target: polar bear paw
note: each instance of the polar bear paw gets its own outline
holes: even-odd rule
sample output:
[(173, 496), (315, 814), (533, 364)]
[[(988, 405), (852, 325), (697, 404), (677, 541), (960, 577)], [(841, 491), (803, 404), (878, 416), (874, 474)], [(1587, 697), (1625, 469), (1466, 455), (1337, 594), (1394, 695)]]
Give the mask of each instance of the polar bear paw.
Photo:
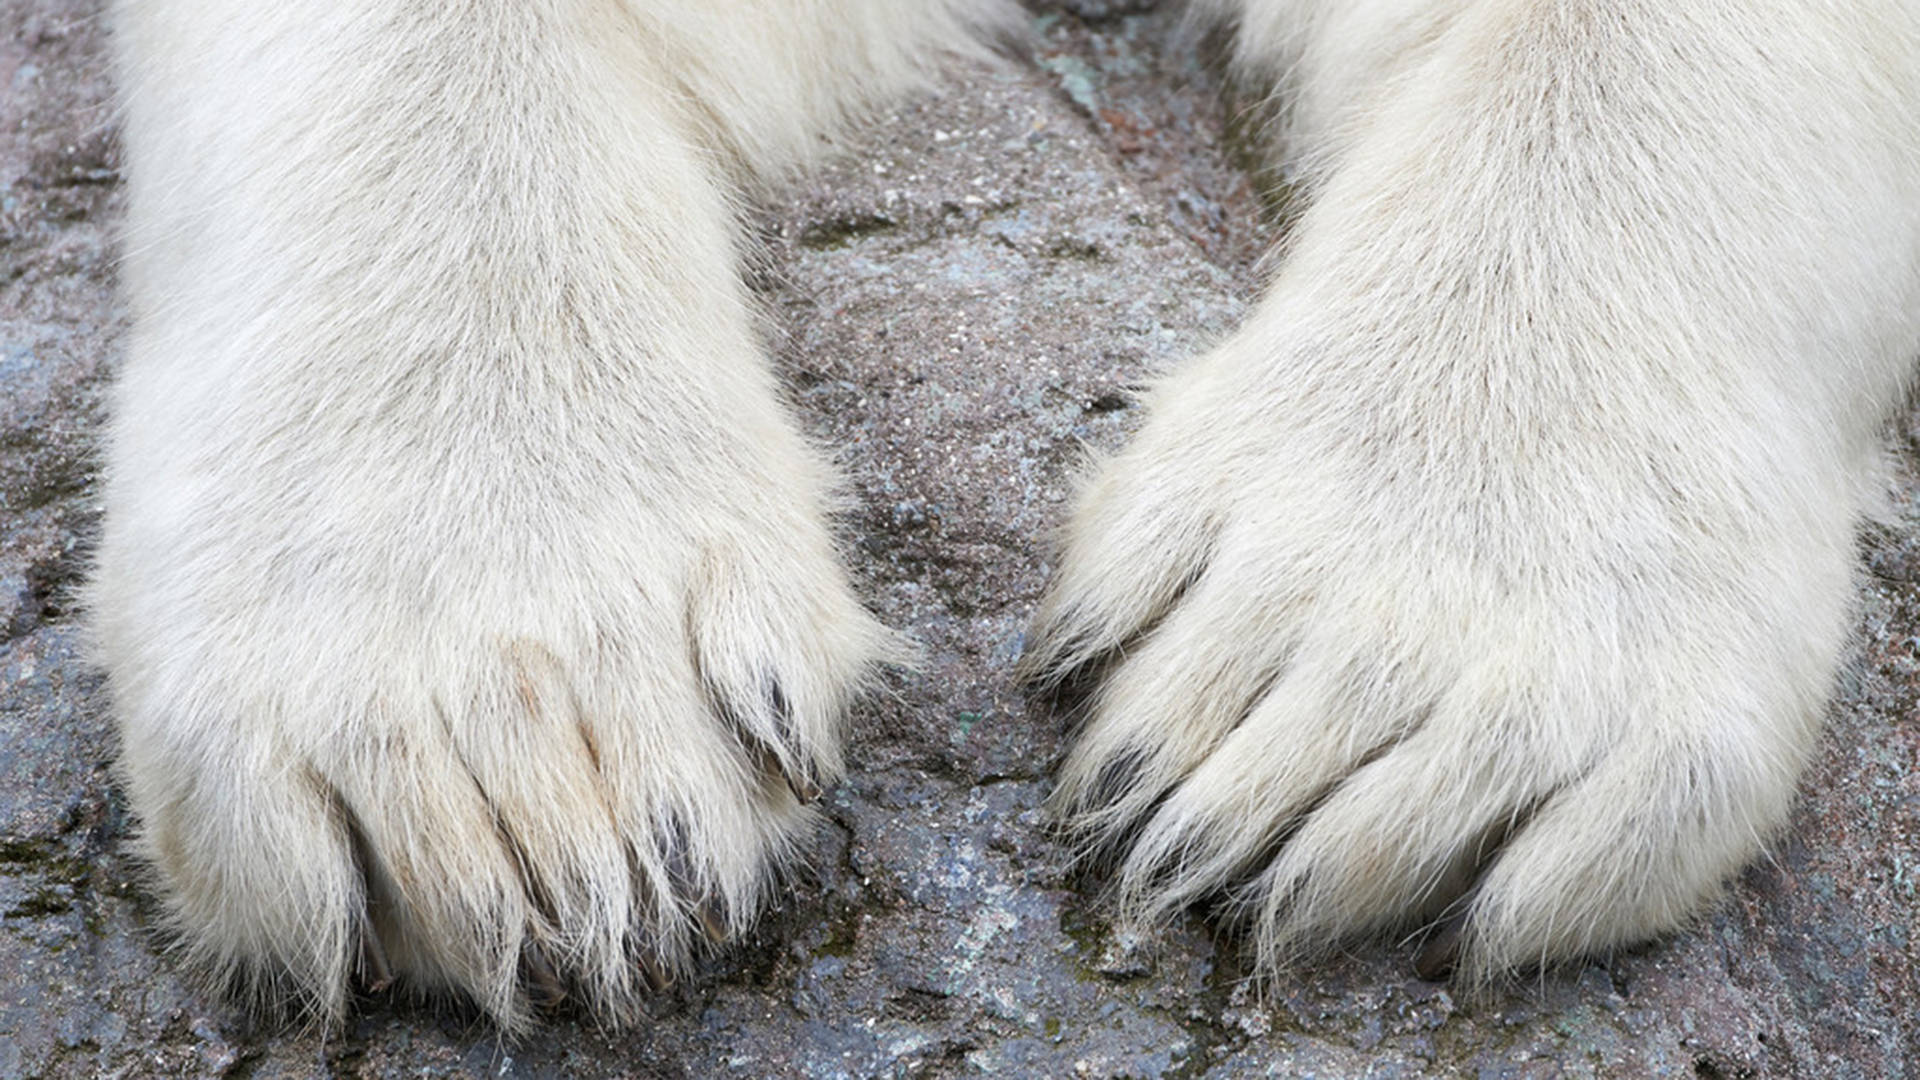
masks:
[(1300, 401), (1261, 387), (1312, 382), (1260, 372), (1232, 347), (1159, 390), (1140, 439), (1094, 476), (1070, 523), (1058, 576), (1039, 614), (1023, 667), (1039, 684), (1074, 685), (1079, 731), (1059, 773), (1054, 808), (1094, 862), (1108, 870), (1121, 923), (1138, 930), (1198, 904), (1245, 924), (1264, 972), (1359, 934), (1426, 930), (1419, 971), (1474, 982), (1632, 944), (1675, 928), (1703, 908), (1782, 823), (1816, 730), (1846, 622), (1850, 552), (1843, 498), (1796, 508), (1791, 490), (1820, 491), (1818, 480), (1742, 474), (1739, 436), (1702, 418), (1665, 459), (1645, 448), (1613, 462), (1612, 451), (1647, 444), (1565, 432), (1565, 443), (1444, 430), (1444, 408), (1395, 431), (1380, 418), (1416, 416), (1367, 386)]
[(352, 987), (404, 986), (468, 997), (510, 1030), (563, 998), (616, 1024), (684, 967), (704, 941), (741, 933), (764, 903), (770, 877), (805, 841), (814, 820), (806, 806), (840, 772), (843, 713), (873, 665), (898, 648), (852, 596), (820, 516), (793, 490), (751, 483), (718, 452), (651, 480), (644, 498), (622, 498), (631, 471), (617, 454), (576, 492), (564, 477), (521, 494), (473, 462), (438, 495), (369, 467), (313, 469), (256, 483), (238, 472), (222, 478), (222, 498), (117, 499), (95, 589), (96, 619), (123, 733), (122, 775), (170, 926), (187, 953), (261, 1003), (300, 1002), (326, 1021), (343, 1016)]

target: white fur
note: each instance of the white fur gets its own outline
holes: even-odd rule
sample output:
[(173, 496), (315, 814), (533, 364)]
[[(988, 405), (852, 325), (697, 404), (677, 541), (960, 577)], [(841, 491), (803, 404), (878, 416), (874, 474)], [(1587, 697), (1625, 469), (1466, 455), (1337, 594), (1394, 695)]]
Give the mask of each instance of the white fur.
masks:
[[(122, 730), (125, 785), (172, 921), (193, 956), (267, 995), (293, 994), (337, 1018), (355, 965), (466, 993), (509, 1026), (527, 1017), (527, 984), (557, 983), (618, 1020), (649, 973), (682, 965), (697, 927), (739, 931), (807, 819), (797, 798), (838, 771), (843, 706), (892, 641), (851, 597), (823, 521), (832, 480), (779, 404), (738, 275), (737, 192), (803, 161), (823, 130), (907, 84), (982, 21), (963, 0), (348, 0), (340, 5), (121, 0), (116, 7), (133, 205), (125, 270), (135, 327), (116, 403), (93, 612)], [(1119, 847), (1122, 911), (1140, 921), (1224, 888), (1246, 904), (1267, 966), (1340, 935), (1437, 916), (1459, 895), (1464, 961), (1478, 975), (1627, 944), (1680, 924), (1779, 826), (1812, 741), (1846, 624), (1853, 521), (1920, 336), (1920, 14), (1909, 0), (1209, 0), (1241, 25), (1242, 66), (1290, 95), (1285, 131), (1313, 196), (1272, 289), (1242, 331), (1157, 390), (1146, 431), (1090, 483), (1027, 664), (1050, 675), (1118, 656), (1062, 776), (1058, 804), (1090, 839)]]
[(135, 324), (115, 402), (93, 612), (122, 734), (125, 785), (173, 924), (195, 958), (269, 996), (299, 995), (324, 1017), (340, 1016), (353, 965), (467, 993), (507, 1025), (526, 1017), (526, 981), (561, 985), (614, 1019), (634, 1000), (638, 969), (663, 977), (685, 962), (695, 926), (738, 932), (758, 908), (767, 875), (808, 821), (795, 798), (840, 771), (842, 711), (870, 666), (895, 648), (851, 595), (824, 522), (831, 477), (780, 404), (737, 269), (733, 192), (753, 174), (789, 167), (843, 115), (922, 78), (932, 55), (966, 41), (962, 3), (885, 0), (479, 0), (261, 4), (231, 0), (121, 0), (115, 12), (132, 202), (125, 273)]
[(1294, 89), (1287, 135), (1307, 156), (1312, 198), (1259, 310), (1231, 340), (1160, 385), (1139, 439), (1102, 469), (1082, 497), (1028, 665), (1044, 675), (1110, 662), (1059, 784), (1057, 804), (1089, 842), (1116, 850), (1122, 916), (1141, 923), (1221, 892), (1249, 917), (1266, 968), (1354, 933), (1448, 918), (1470, 977), (1603, 951), (1672, 929), (1701, 908), (1782, 823), (1811, 747), (1848, 622), (1853, 523), (1874, 480), (1880, 427), (1905, 394), (1920, 333), (1920, 7), (1907, 0), (1285, 0), (1218, 2), (1242, 24), (1241, 63)]

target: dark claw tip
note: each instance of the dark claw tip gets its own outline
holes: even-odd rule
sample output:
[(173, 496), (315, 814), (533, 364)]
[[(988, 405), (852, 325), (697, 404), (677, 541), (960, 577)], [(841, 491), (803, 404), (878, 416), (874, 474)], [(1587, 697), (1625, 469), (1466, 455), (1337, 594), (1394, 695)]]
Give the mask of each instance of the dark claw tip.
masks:
[(371, 919), (363, 907), (359, 916), (359, 974), (365, 990), (371, 994), (378, 994), (392, 985), (394, 978), (384, 947), (371, 923)]
[(642, 957), (638, 964), (642, 976), (651, 992), (657, 994), (663, 993), (672, 986), (672, 978), (656, 959), (649, 957)]
[(809, 776), (788, 774), (786, 778), (789, 787), (796, 799), (803, 804), (810, 804), (819, 799), (822, 793), (822, 787)]
[(1461, 912), (1447, 917), (1436, 927), (1421, 950), (1414, 963), (1415, 975), (1424, 981), (1439, 982), (1447, 980), (1452, 974), (1456, 964), (1466, 920), (1465, 913)]
[(696, 913), (698, 921), (705, 936), (714, 944), (723, 944), (728, 938), (728, 932), (722, 911), (717, 900), (710, 899), (699, 905)]
[(542, 950), (537, 946), (530, 944), (522, 948), (521, 959), (522, 974), (536, 1006), (544, 1010), (554, 1010), (565, 1001), (568, 995), (565, 983), (555, 971)]

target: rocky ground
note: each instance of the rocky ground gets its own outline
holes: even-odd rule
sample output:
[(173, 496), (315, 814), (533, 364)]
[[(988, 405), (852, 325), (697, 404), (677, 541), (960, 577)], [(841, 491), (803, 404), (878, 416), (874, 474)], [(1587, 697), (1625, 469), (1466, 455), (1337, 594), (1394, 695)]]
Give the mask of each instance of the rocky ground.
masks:
[(771, 257), (758, 269), (784, 374), (814, 431), (843, 450), (858, 501), (847, 530), (857, 572), (884, 618), (919, 635), (931, 660), (859, 712), (852, 778), (831, 793), (816, 866), (755, 934), (658, 999), (641, 1029), (615, 1036), (564, 1018), (522, 1042), (507, 1042), (469, 1015), (395, 999), (370, 1000), (347, 1030), (325, 1034), (255, 1024), (184, 979), (149, 929), (151, 910), (119, 845), (125, 816), (107, 768), (114, 740), (68, 599), (99, 517), (92, 455), (126, 317), (114, 293), (113, 231), (123, 208), (97, 0), (0, 0), (0, 1076), (618, 1075), (639, 1076), (1504, 1076), (1901, 1077), (1920, 1066), (1920, 720), (1920, 486), (1909, 454), (1892, 524), (1864, 534), (1859, 645), (1791, 832), (1696, 929), (1669, 942), (1470, 1000), (1413, 977), (1405, 947), (1360, 946), (1255, 993), (1232, 945), (1196, 922), (1136, 949), (1115, 940), (1046, 828), (1040, 807), (1059, 729), (1008, 681), (1078, 456), (1125, 436), (1138, 381), (1230, 328), (1257, 285), (1255, 257), (1270, 236), (1202, 44), (1176, 38), (1173, 19), (1135, 2), (1042, 10), (1017, 57), (885, 118), (760, 221)]

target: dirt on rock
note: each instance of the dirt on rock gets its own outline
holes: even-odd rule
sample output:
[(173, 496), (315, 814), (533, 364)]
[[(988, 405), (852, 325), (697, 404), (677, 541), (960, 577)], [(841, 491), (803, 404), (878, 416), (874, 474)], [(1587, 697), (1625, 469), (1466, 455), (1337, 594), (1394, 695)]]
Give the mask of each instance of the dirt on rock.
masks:
[(1142, 380), (1219, 339), (1254, 295), (1275, 216), (1257, 192), (1208, 46), (1151, 3), (1083, 3), (1036, 11), (1030, 38), (1001, 65), (965, 70), (949, 88), (883, 116), (757, 221), (768, 255), (755, 267), (783, 377), (814, 435), (840, 450), (855, 509), (843, 525), (852, 562), (876, 612), (924, 643), (924, 669), (897, 676), (857, 714), (851, 778), (829, 793), (813, 866), (755, 932), (653, 1002), (646, 1022), (617, 1035), (566, 1017), (512, 1042), (462, 1011), (389, 996), (366, 1001), (346, 1030), (326, 1034), (253, 1021), (184, 977), (152, 929), (152, 909), (121, 846), (125, 816), (109, 768), (114, 743), (98, 677), (88, 667), (71, 598), (99, 512), (94, 455), (126, 315), (114, 291), (113, 239), (122, 204), (99, 0), (0, 0), (0, 1077), (185, 1076), (1070, 1076), (1905, 1077), (1920, 1064), (1920, 720), (1920, 420), (1907, 420), (1890, 523), (1864, 531), (1858, 642), (1791, 831), (1697, 927), (1666, 942), (1472, 998), (1413, 976), (1408, 948), (1384, 941), (1252, 986), (1235, 945), (1197, 920), (1147, 942), (1117, 941), (1041, 811), (1060, 726), (1010, 681), (1079, 460), (1126, 437)]

